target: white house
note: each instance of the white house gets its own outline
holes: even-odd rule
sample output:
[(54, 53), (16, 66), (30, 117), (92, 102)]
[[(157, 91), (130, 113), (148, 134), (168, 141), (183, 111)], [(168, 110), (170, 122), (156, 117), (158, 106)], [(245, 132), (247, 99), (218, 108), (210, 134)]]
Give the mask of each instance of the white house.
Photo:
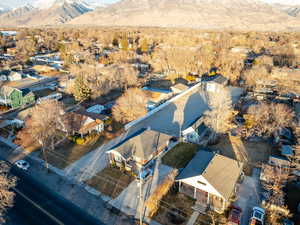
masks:
[(8, 80), (11, 81), (17, 81), (22, 79), (22, 74), (17, 72), (12, 71), (8, 76)]
[(219, 89), (224, 87), (228, 85), (229, 80), (223, 76), (221, 75), (217, 75), (213, 76), (203, 76), (202, 79), (202, 83), (205, 89), (205, 91), (210, 92), (218, 92)]
[(221, 213), (228, 207), (232, 198), (237, 191), (237, 182), (242, 173), (243, 164), (237, 161), (221, 155), (208, 151), (200, 150), (179, 175), (176, 180), (179, 184), (179, 191), (197, 200), (197, 204), (206, 209), (210, 209), (215, 211)]

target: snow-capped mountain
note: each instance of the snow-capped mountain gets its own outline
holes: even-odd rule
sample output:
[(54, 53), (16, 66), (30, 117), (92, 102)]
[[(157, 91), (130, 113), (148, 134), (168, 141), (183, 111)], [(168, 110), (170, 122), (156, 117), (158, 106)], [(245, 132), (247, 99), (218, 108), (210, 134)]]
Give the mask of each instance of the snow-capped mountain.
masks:
[(94, 9), (100, 6), (103, 6), (102, 0), (35, 0), (33, 3), (34, 6), (41, 9), (44, 9), (52, 7), (54, 5), (63, 5), (65, 2), (69, 4), (78, 4), (83, 6), (86, 8), (90, 9)]
[(123, 0), (104, 8), (100, 8), (69, 21), (70, 24), (113, 26), (130, 26), (153, 27), (182, 27), (189, 28), (212, 29), (248, 30), (262, 30), (275, 31), (287, 29), (296, 30), (300, 30), (300, 22), (299, 20), (276, 8), (271, 5), (260, 0)]
[(46, 8), (38, 8), (28, 5), (25, 6), (0, 15), (0, 25), (7, 26), (24, 26), (47, 25), (56, 25), (65, 23), (83, 14), (92, 11), (86, 5), (81, 3), (81, 1), (69, 0), (57, 0), (53, 2), (52, 1), (50, 6)]

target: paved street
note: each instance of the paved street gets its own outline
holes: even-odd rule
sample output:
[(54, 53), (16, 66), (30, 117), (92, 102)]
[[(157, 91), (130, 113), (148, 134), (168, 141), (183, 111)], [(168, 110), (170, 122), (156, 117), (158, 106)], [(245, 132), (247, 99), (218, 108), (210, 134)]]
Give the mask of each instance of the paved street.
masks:
[(48, 171), (43, 165), (41, 160), (38, 160), (30, 155), (26, 155), (21, 151), (13, 150), (8, 146), (0, 142), (0, 157), (8, 159), (11, 163), (19, 159), (23, 158), (28, 161), (32, 165), (28, 173), (32, 178), (37, 179), (41, 183), (45, 184), (53, 193), (57, 193), (59, 196), (63, 196), (66, 200), (70, 201), (75, 205), (79, 207), (87, 213), (92, 216), (106, 224), (118, 225), (121, 224), (127, 225), (132, 224), (132, 219), (120, 212), (111, 212), (108, 208), (108, 204), (105, 202), (98, 196), (89, 192), (86, 190), (87, 186), (83, 183), (79, 183), (71, 178), (65, 177), (63, 172), (56, 168), (54, 173), (51, 169)]

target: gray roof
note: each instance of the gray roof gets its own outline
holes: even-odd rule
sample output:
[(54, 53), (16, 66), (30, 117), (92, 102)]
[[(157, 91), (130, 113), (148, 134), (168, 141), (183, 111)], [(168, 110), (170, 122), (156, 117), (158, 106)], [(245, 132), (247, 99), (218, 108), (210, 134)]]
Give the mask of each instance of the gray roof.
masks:
[(230, 198), (234, 190), (237, 181), (242, 171), (243, 164), (237, 161), (227, 157), (208, 151), (200, 150), (184, 169), (177, 178), (177, 180), (180, 180), (192, 177), (201, 175), (227, 200)]
[(139, 158), (143, 161), (148, 161), (152, 158), (152, 154), (156, 153), (156, 151), (165, 146), (166, 146), (167, 142), (171, 137), (168, 135), (157, 132), (156, 131), (148, 130), (143, 129), (133, 136), (126, 140), (116, 146), (113, 150), (119, 152), (125, 159), (129, 159), (132, 155)]
[(218, 75), (212, 76), (203, 76), (202, 79), (203, 82), (211, 82), (211, 81), (215, 82), (219, 84), (226, 85), (228, 83), (228, 79), (225, 77), (219, 74)]
[[(202, 116), (205, 111), (209, 109), (207, 97), (207, 93), (203, 91), (203, 87), (199, 84), (177, 96), (171, 102), (152, 114), (138, 121), (128, 129), (129, 134), (133, 129), (133, 133), (143, 128), (149, 128), (156, 131), (167, 134), (171, 136), (179, 137), (180, 132), (188, 128), (189, 127)], [(236, 102), (239, 98), (244, 89), (232, 87), (228, 87), (230, 91), (232, 98), (233, 102)]]
[[(158, 109), (155, 109), (153, 113), (151, 113), (144, 118), (136, 121), (126, 129), (126, 132), (124, 133), (115, 140), (113, 140), (116, 144), (122, 142), (132, 136), (136, 133), (143, 129), (148, 129), (176, 137), (180, 137), (180, 132), (188, 128), (194, 124), (203, 114), (208, 108), (209, 110), (208, 104), (207, 95), (200, 83), (198, 84), (175, 97), (167, 104)], [(233, 102), (237, 102), (239, 98), (243, 91), (243, 89), (233, 87), (229, 87)]]

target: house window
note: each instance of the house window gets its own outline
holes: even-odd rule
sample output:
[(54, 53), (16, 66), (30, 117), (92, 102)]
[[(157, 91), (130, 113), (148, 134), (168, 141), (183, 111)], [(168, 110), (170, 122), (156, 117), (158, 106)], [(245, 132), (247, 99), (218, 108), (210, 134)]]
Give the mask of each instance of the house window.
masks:
[(200, 184), (206, 186), (206, 183), (200, 181), (196, 181)]
[(120, 156), (116, 154), (114, 156), (115, 161), (118, 162), (122, 162), (123, 161), (121, 156)]

